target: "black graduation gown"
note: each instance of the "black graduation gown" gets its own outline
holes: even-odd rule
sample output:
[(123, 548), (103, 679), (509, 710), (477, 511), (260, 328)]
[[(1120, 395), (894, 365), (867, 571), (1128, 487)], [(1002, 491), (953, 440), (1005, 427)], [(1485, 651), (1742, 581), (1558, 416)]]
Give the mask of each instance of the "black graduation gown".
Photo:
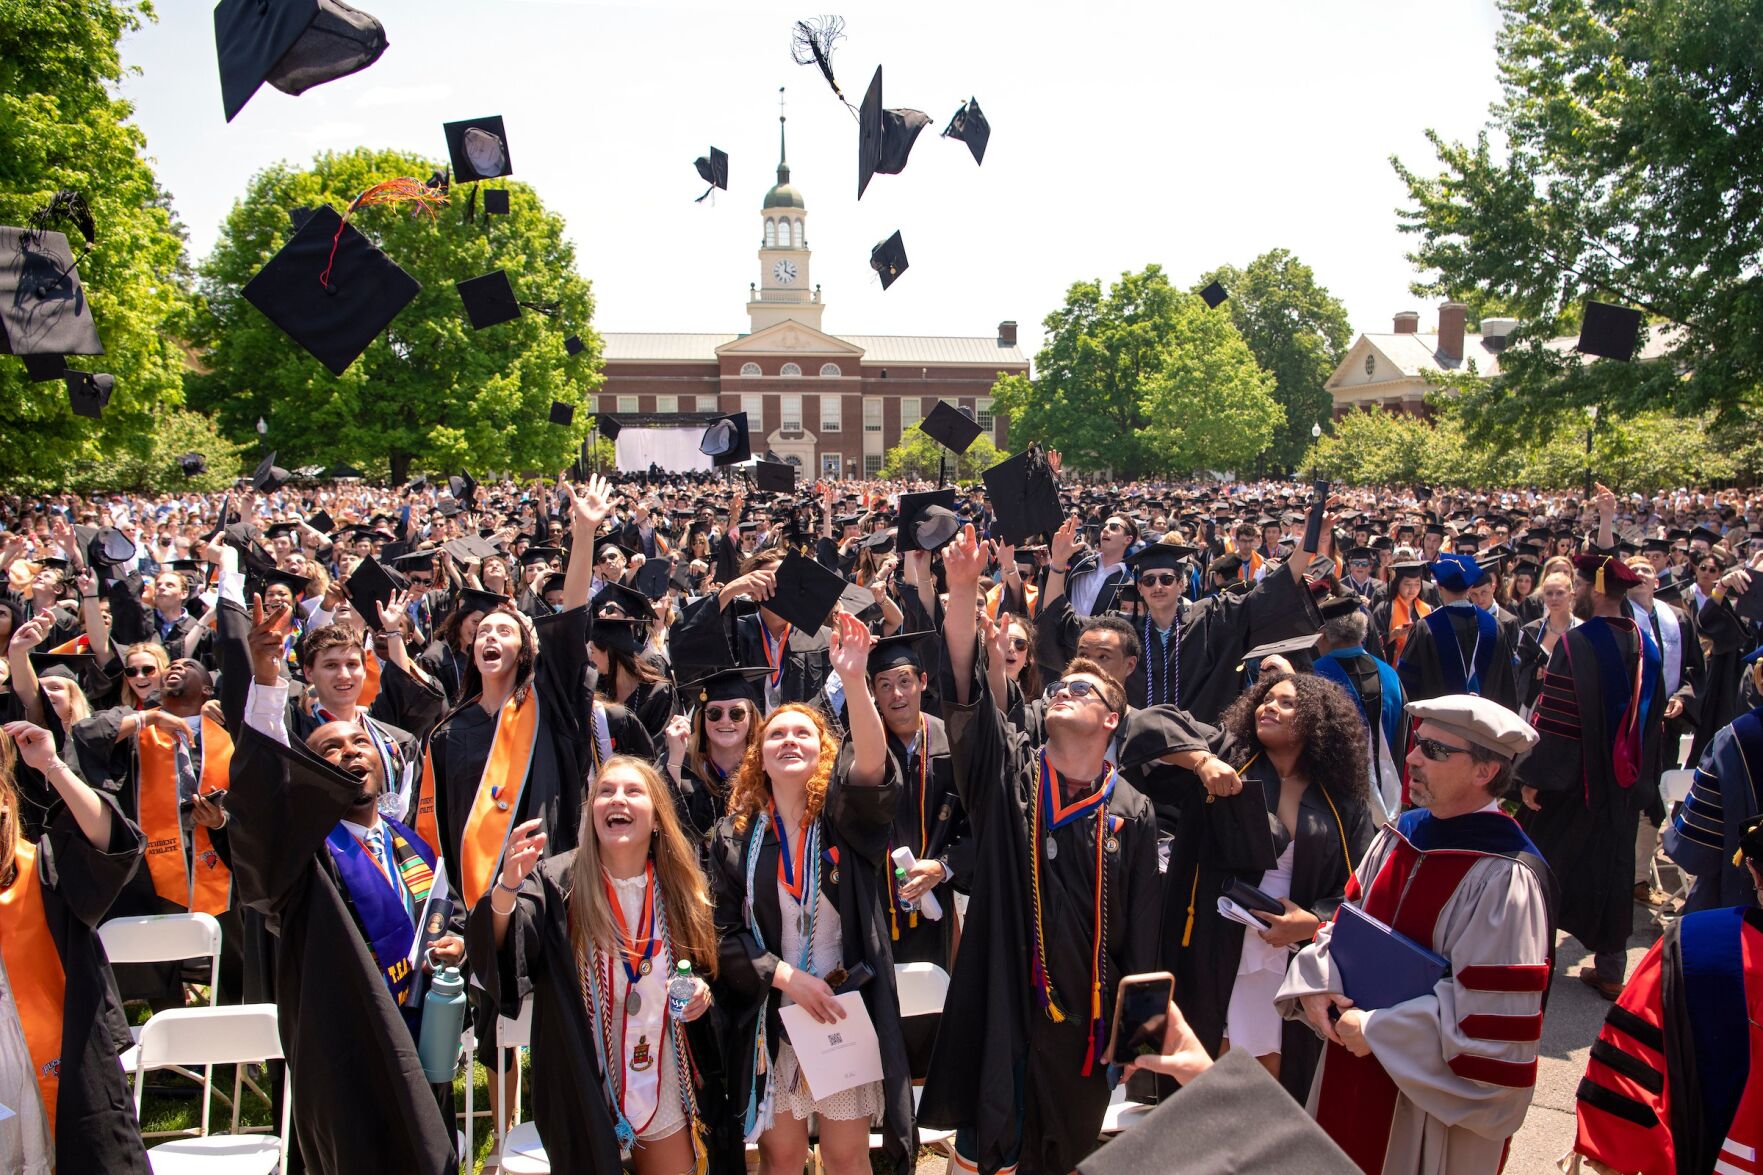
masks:
[(416, 1045), (369, 952), (360, 925), (324, 841), (348, 809), (359, 787), (356, 781), (300, 746), (286, 747), (248, 727), (237, 736), (228, 800), (235, 886), (240, 898), (266, 917), (277, 942), (274, 952), (274, 984), (284, 1051), (292, 1073), (295, 1134), (304, 1163), (314, 1171), (453, 1172), (456, 1168), (452, 1127), (444, 1121), (422, 1069)]
[[(1454, 692), (1447, 685), (1440, 662), (1441, 653), (1426, 622), (1430, 616), (1415, 622), (1409, 632), (1397, 668), (1407, 697), (1411, 700), (1426, 700)], [(1519, 704), (1516, 676), (1517, 626), (1496, 621), (1495, 645), (1478, 695), (1515, 711)], [(1478, 633), (1474, 612), (1468, 607), (1441, 608), (1457, 636), (1459, 655), (1466, 663), (1472, 658)]]
[[(1663, 678), (1656, 668), (1641, 688), (1648, 701), (1636, 782), (1626, 789), (1617, 785), (1614, 772), (1614, 732), (1607, 726), (1599, 654), (1586, 629), (1593, 621), (1567, 632), (1552, 653), (1533, 721), (1540, 741), (1516, 766), (1516, 783), (1537, 789), (1541, 812), (1522, 807), (1518, 819), (1549, 865), (1559, 884), (1558, 926), (1594, 952), (1621, 950), (1632, 932), (1635, 844), (1638, 815), (1655, 801), (1663, 751)], [(1621, 659), (1613, 673), (1631, 688), (1638, 654), (1636, 629), (1620, 619), (1609, 626)]]
[(146, 842), (140, 830), (124, 817), (113, 798), (99, 793), (111, 821), (109, 843), (100, 847), (89, 842), (64, 806), (36, 847), (44, 915), (65, 974), (60, 1067), (54, 1144), (56, 1169), (62, 1172), (149, 1173), (129, 1086), (116, 1058), (131, 1042), (126, 1021), (112, 993), (108, 966), (95, 928), (106, 918), (116, 895), (139, 864)]
[[(777, 692), (776, 703), (803, 702), (824, 706), (824, 688), (831, 673), (828, 640), (825, 629), (810, 634), (792, 627), (787, 643), (783, 672)], [(762, 633), (763, 619), (756, 613), (736, 618), (732, 625), (732, 642), (736, 665), (758, 667), (767, 665), (766, 638)], [(770, 688), (768, 678), (757, 686), (769, 698)]]
[(665, 730), (675, 711), (675, 689), (667, 681), (639, 684), (623, 705), (643, 727), (652, 745), (658, 745), (662, 743)]
[(454, 648), (439, 641), (432, 641), (416, 660), (423, 668), (440, 683), (448, 706), (455, 704), (462, 699), (466, 670), (470, 663), (471, 653)]
[[(851, 751), (846, 745), (831, 776), (822, 814), (823, 848), (837, 849), (837, 880), (823, 867), (821, 884), (840, 915), (844, 966), (867, 962), (875, 975), (860, 991), (876, 1030), (884, 1072), (883, 1170), (910, 1175), (915, 1159), (912, 1094), (885, 909), (884, 867), (890, 830), (903, 787), (892, 757), (886, 758), (887, 774), (880, 787), (856, 787), (849, 782)], [(742, 1116), (756, 1081), (754, 1047), (758, 1016), (765, 1015), (770, 1071), (785, 1035), (777, 1010), (782, 995), (770, 986), (780, 958), (771, 950), (761, 951), (746, 922), (746, 852), (751, 836), (762, 836), (755, 872), (754, 916), (767, 944), (774, 949), (782, 940), (782, 916), (777, 893), (779, 847), (770, 819), (755, 820), (741, 831), (728, 816), (717, 827), (710, 871), (719, 946), (718, 1001), (728, 1014), (724, 1047), (730, 1112)]]
[[(1094, 1148), (1111, 1091), (1099, 1055), (1089, 1077), (1081, 1074), (1088, 1042), (1094, 920), (1096, 812), (1051, 833), (1058, 846), (1056, 861), (1041, 868), (1046, 964), (1069, 1017), (1057, 1025), (1040, 1009), (1031, 985), (1029, 962), (1033, 948), (1031, 881), (1031, 819), (1039, 782), (1039, 759), (1024, 734), (1004, 724), (976, 659), (968, 706), (948, 705), (946, 718), (957, 787), (969, 819), (975, 859), (969, 878), (971, 897), (943, 1020), (919, 1109), (919, 1121), (935, 1127), (976, 1129), (979, 1169), (990, 1172), (1005, 1164), (1017, 1138), (1018, 1102), (1013, 1074), (1022, 1079), (1021, 1170), (1068, 1172)], [(1120, 977), (1154, 969), (1158, 923), (1157, 826), (1150, 802), (1122, 778), (1106, 805), (1114, 851), (1104, 851), (1105, 934), (1102, 945), (1102, 1004), (1105, 1032)], [(958, 696), (945, 670), (944, 697)]]
[(1709, 600), (1696, 611), (1698, 633), (1709, 641), (1703, 677), (1703, 696), (1688, 762), (1696, 763), (1718, 732), (1754, 704), (1755, 699), (1747, 699), (1748, 677), (1742, 658), (1755, 646), (1746, 624), (1737, 614), (1730, 599), (1719, 601)]

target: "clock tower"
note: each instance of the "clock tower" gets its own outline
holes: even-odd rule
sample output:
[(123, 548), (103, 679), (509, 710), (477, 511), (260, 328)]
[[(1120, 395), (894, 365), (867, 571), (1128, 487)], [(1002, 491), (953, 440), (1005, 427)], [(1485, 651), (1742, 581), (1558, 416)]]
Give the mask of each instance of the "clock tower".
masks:
[(817, 331), (821, 329), (822, 302), (810, 279), (810, 252), (805, 239), (805, 200), (790, 182), (790, 172), (785, 151), (784, 118), (780, 113), (780, 160), (777, 170), (777, 183), (765, 195), (762, 210), (762, 243), (759, 251), (760, 281), (750, 288), (748, 311), (752, 333), (791, 319)]

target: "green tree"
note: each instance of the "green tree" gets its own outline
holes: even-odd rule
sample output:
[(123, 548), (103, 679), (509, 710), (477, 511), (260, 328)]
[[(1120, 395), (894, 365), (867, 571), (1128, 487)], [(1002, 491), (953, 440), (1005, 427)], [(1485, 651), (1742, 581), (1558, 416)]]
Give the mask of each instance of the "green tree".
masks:
[[(334, 376), (240, 296), (241, 288), (290, 236), (289, 209), (327, 203), (340, 209), (374, 183), (401, 176), (427, 177), (437, 165), (416, 155), (359, 150), (321, 155), (308, 171), (275, 166), (257, 175), (227, 218), (214, 252), (201, 266), (199, 337), (209, 371), (191, 378), (191, 403), (217, 412), (226, 433), (248, 439), (257, 418), (266, 420), (268, 442), (284, 466), (345, 461), (403, 478), (415, 470), (444, 471), (470, 467), (558, 470), (573, 460), (592, 418), (580, 410), (569, 428), (546, 423), (553, 399), (580, 405), (600, 384), (600, 340), (589, 327), (593, 304), (588, 283), (574, 272), (575, 257), (560, 217), (545, 211), (531, 188), (510, 182), (512, 215), (464, 219), (464, 187), (454, 188), (456, 203), (430, 216), (406, 207), (363, 207), (351, 221), (423, 285), (422, 291), (341, 377)], [(514, 321), (474, 332), (465, 318), (455, 282), (500, 268), (506, 270), (522, 303), (555, 306), (555, 313), (526, 312)], [(567, 334), (579, 334), (587, 349), (570, 358), (563, 344)]]
[(988, 436), (982, 435), (958, 458), (921, 430), (912, 429), (907, 431), (901, 443), (886, 452), (881, 476), (885, 478), (935, 478), (939, 475), (940, 459), (947, 458), (946, 475), (951, 482), (971, 480), (1010, 455), (999, 451)]
[[(1232, 449), (1198, 454), (1188, 435), (1230, 438), (1237, 433), (1258, 437), (1257, 450), (1266, 444), (1279, 420), (1268, 423), (1271, 381), (1248, 388), (1262, 373), (1226, 315), (1205, 316), (1199, 298), (1173, 289), (1160, 267), (1153, 263), (1140, 273), (1125, 273), (1105, 292), (1099, 279), (1075, 283), (1068, 289), (1065, 305), (1045, 318), (1046, 344), (1036, 357), (1034, 380), (1018, 375), (1000, 376), (992, 391), (998, 406), (1010, 414), (1013, 442), (1037, 442), (1061, 452), (1067, 468), (1090, 470), (1108, 469), (1125, 478), (1151, 471), (1177, 471), (1239, 462)], [(1206, 422), (1177, 419), (1172, 415), (1195, 409), (1226, 413)], [(1200, 379), (1220, 379), (1226, 387), (1202, 403)]]
[[(79, 272), (106, 354), (72, 358), (76, 369), (111, 372), (116, 378), (114, 394), (100, 422), (73, 416), (62, 383), (29, 383), (19, 360), (0, 360), (0, 477), (0, 482), (21, 491), (61, 488), (75, 470), (124, 453), (145, 454), (156, 407), (180, 402), (185, 353), (178, 340), (187, 336), (188, 295), (182, 234), (143, 155), (146, 137), (131, 121), (132, 105), (113, 96), (110, 87), (124, 76), (117, 48), (120, 38), (153, 16), (150, 5), (116, 0), (62, 0), (52, 3), (7, 0), (0, 4), (0, 223), (20, 225), (62, 188), (80, 191), (92, 211), (97, 245), (79, 261)], [(83, 240), (70, 225), (51, 226), (69, 234), (77, 256)]]
[(1293, 468), (1311, 444), (1311, 425), (1321, 422), (1326, 430), (1332, 413), (1332, 399), (1324, 386), (1351, 344), (1352, 336), (1345, 306), (1316, 281), (1313, 270), (1283, 247), (1259, 255), (1243, 269), (1225, 265), (1199, 278), (1196, 289), (1218, 280), (1230, 294), (1225, 306), (1260, 367), (1275, 378), (1274, 398), (1286, 413), (1283, 426), (1277, 431), (1265, 456), (1273, 464)]
[[(246, 447), (223, 438), (212, 417), (190, 410), (168, 407), (155, 414), (146, 432), (147, 447), (144, 451), (122, 447), (104, 452), (97, 461), (70, 473), (67, 485), (77, 491), (116, 490), (144, 492), (219, 491), (234, 483)], [(201, 454), (207, 464), (204, 473), (186, 477), (177, 459), (192, 452)]]
[(1433, 438), (1433, 427), (1420, 417), (1370, 408), (1348, 412), (1335, 421), (1334, 431), (1318, 439), (1303, 457), (1300, 467), (1332, 480), (1352, 485), (1403, 484), (1421, 482), (1427, 447)]
[[(1401, 227), (1420, 239), (1411, 259), (1432, 275), (1415, 292), (1460, 294), (1470, 289), (1517, 312), (1523, 324), (1501, 359), (1502, 375), (1466, 395), (1476, 436), (1532, 434), (1558, 407), (1596, 404), (1627, 413), (1663, 408), (1685, 416), (1712, 409), (1725, 421), (1756, 399), (1763, 370), (1763, 170), (1755, 165), (1763, 146), (1763, 72), (1757, 68), (1755, 47), (1763, 37), (1763, 4), (1755, 0), (1631, 0), (1505, 0), (1497, 48), (1503, 94), (1488, 129), (1470, 146), (1431, 135), (1441, 172), (1427, 177), (1392, 159), (1410, 194)], [(1542, 342), (1575, 326), (1586, 297), (1643, 308), (1668, 349), (1666, 358), (1646, 363), (1591, 362)]]

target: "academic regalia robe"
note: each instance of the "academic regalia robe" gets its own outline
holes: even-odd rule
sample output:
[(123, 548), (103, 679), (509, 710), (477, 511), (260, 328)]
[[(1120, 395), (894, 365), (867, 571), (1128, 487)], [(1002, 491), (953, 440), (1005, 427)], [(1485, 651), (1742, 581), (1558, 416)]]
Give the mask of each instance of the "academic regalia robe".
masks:
[(285, 746), (247, 726), (237, 739), (228, 801), (236, 886), (241, 899), (267, 918), (275, 938), (274, 983), (281, 1039), (293, 1082), (295, 1134), (305, 1166), (314, 1171), (452, 1172), (456, 1169), (453, 1130), (443, 1119), (418, 1057), (416, 1043), (366, 943), (359, 918), (325, 842), (358, 794), (359, 782), (300, 746)]
[[(1120, 977), (1155, 969), (1159, 902), (1156, 820), (1149, 801), (1122, 778), (1104, 805), (1050, 832), (1058, 855), (1046, 861), (1044, 845), (1030, 844), (1040, 780), (1040, 758), (1023, 734), (1004, 724), (977, 658), (967, 706), (948, 705), (946, 719), (957, 788), (969, 818), (975, 858), (968, 884), (971, 894), (961, 946), (919, 1111), (920, 1122), (942, 1128), (969, 1127), (975, 1134), (981, 1172), (996, 1171), (1019, 1147), (1022, 1172), (1069, 1171), (1094, 1148), (1111, 1091), (1101, 1059)], [(1040, 1007), (1031, 976), (1035, 917), (1030, 854), (1040, 854), (1040, 903), (1046, 970), (1066, 1012), (1058, 1024)], [(1108, 821), (1103, 830), (1104, 928), (1100, 950), (1102, 1040), (1091, 1039), (1092, 952), (1095, 942), (1095, 863), (1099, 819)], [(958, 696), (945, 671), (944, 696)]]
[(1696, 766), (1688, 799), (1678, 807), (1662, 837), (1665, 854), (1694, 879), (1683, 909), (1685, 913), (1756, 902), (1755, 882), (1746, 866), (1735, 861), (1740, 836), (1747, 823), (1763, 811), (1763, 705), (1737, 718), (1717, 735)]
[(624, 706), (644, 728), (652, 744), (662, 745), (665, 730), (675, 711), (676, 694), (672, 685), (665, 681), (639, 684), (624, 702)]
[(1698, 761), (1716, 733), (1760, 699), (1746, 700), (1747, 677), (1742, 659), (1756, 644), (1745, 623), (1737, 614), (1730, 599), (1718, 601), (1710, 599), (1696, 611), (1696, 623), (1701, 636), (1709, 641), (1704, 674), (1704, 697), (1698, 713), (1695, 734), (1690, 751), (1690, 761)]
[[(908, 1175), (914, 1164), (913, 1103), (889, 939), (883, 871), (889, 834), (903, 787), (891, 756), (881, 786), (859, 787), (849, 781), (851, 750), (847, 744), (832, 772), (821, 816), (821, 889), (839, 912), (845, 968), (867, 963), (875, 975), (860, 991), (876, 1030), (883, 1067), (884, 1122), (880, 1125), (886, 1169)], [(772, 820), (756, 819), (741, 831), (728, 816), (717, 827), (710, 872), (719, 945), (718, 1001), (729, 1015), (724, 1046), (730, 1111), (742, 1116), (750, 1099), (762, 1101), (764, 1074), (755, 1073), (755, 1039), (760, 1015), (765, 1017), (768, 1073), (775, 1066), (778, 1046), (786, 1038), (777, 1011), (782, 994), (771, 987), (779, 959), (774, 950), (782, 941), (782, 913), (778, 898), (779, 848)], [(754, 894), (747, 894), (746, 858), (753, 836), (762, 837), (754, 872)], [(761, 951), (746, 922), (748, 901), (768, 949)]]
[[(1516, 766), (1516, 782), (1537, 789), (1541, 811), (1523, 810), (1519, 818), (1556, 875), (1561, 891), (1559, 925), (1596, 953), (1622, 950), (1632, 930), (1635, 844), (1638, 814), (1655, 801), (1662, 757), (1664, 693), (1656, 648), (1642, 661), (1632, 620), (1594, 618), (1569, 631), (1555, 646), (1533, 721), (1540, 741)], [(1641, 675), (1640, 737), (1629, 752), (1636, 773), (1625, 787), (1617, 774), (1617, 718), (1626, 714), (1638, 670)]]
[(775, 685), (770, 675), (757, 684), (766, 710), (792, 701), (825, 706), (824, 690), (831, 672), (826, 629), (807, 634), (791, 626), (783, 650), (775, 649), (757, 611), (748, 611), (734, 604), (720, 611), (714, 598), (708, 597), (686, 610), (671, 639), (680, 675), (732, 666), (775, 666), (781, 653), (782, 666)]
[(1396, 669), (1360, 646), (1333, 650), (1316, 658), (1315, 673), (1337, 683), (1354, 699), (1368, 732), (1368, 770), (1373, 823), (1380, 825), (1399, 816), (1404, 798), (1404, 773), (1402, 767), (1406, 746), (1405, 699)]
[(472, 654), (469, 650), (460, 650), (439, 641), (432, 641), (417, 659), (422, 668), (440, 683), (446, 702), (449, 707), (462, 699), (466, 670), (470, 666)]
[[(65, 979), (62, 996), (57, 1089), (54, 1108), (54, 1143), (56, 1171), (148, 1174), (149, 1169), (127, 1081), (115, 1058), (132, 1043), (126, 1021), (113, 994), (109, 971), (95, 928), (106, 918), (115, 897), (139, 864), (146, 842), (139, 829), (126, 819), (111, 796), (99, 794), (110, 824), (108, 843), (100, 846), (89, 842), (65, 807), (36, 846), (34, 860), (44, 919)], [(16, 989), (23, 975), (8, 976)], [(2, 917), (16, 917), (10, 909)]]
[[(1411, 627), (1397, 667), (1408, 700), (1425, 700), (1456, 693), (1472, 692), (1515, 711), (1519, 704), (1515, 673), (1517, 627), (1500, 623), (1497, 617), (1467, 603), (1439, 608)], [(1447, 624), (1456, 637), (1454, 645), (1442, 646), (1437, 635)], [(1468, 689), (1471, 676), (1479, 677), (1479, 688)]]
[(669, 772), (667, 776), (676, 811), (689, 837), (700, 850), (700, 864), (708, 869), (709, 847), (714, 838), (716, 825), (725, 815), (730, 783), (706, 758), (702, 773), (693, 770), (688, 759), (681, 767), (679, 783), (674, 783)]
[[(1328, 1044), (1310, 1093), (1308, 1109), (1365, 1172), (1392, 1175), (1496, 1175), (1531, 1102), (1554, 939), (1548, 869), (1512, 819), (1491, 808), (1445, 821), (1417, 809), (1379, 832), (1348, 885), (1345, 900), (1451, 961), (1451, 972), (1428, 993), (1367, 1014), (1363, 1025), (1370, 1056), (1357, 1058), (1340, 1045)], [(1301, 995), (1345, 991), (1340, 969), (1351, 966), (1331, 953), (1332, 921), (1294, 958), (1276, 1002), (1288, 1020), (1303, 1019)]]
[(1395, 632), (1398, 625), (1394, 614), (1400, 597), (1387, 591), (1383, 598), (1372, 608), (1370, 628), (1377, 633), (1383, 652), (1378, 655), (1390, 663), (1399, 665), (1408, 637), (1434, 606), (1417, 597), (1411, 601), (1400, 601), (1408, 626), (1406, 632)]

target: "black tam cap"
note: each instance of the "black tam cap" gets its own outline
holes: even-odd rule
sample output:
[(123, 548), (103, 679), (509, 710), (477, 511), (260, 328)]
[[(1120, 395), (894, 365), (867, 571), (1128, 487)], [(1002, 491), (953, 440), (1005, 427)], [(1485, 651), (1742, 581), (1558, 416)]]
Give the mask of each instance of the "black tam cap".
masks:
[(720, 670), (682, 685), (680, 693), (688, 706), (714, 702), (745, 701), (757, 708), (760, 703), (756, 684), (771, 671), (765, 667), (735, 667)]
[(574, 356), (580, 354), (585, 348), (585, 344), (579, 335), (570, 335), (565, 338), (564, 343), (567, 355)]
[(80, 674), (96, 667), (97, 657), (89, 652), (46, 652), (32, 651), (28, 654), (29, 662), (39, 678), (52, 674), (78, 681)]
[(487, 612), (500, 605), (507, 602), (507, 598), (488, 591), (468, 587), (460, 589), (454, 611), (464, 614)]
[(277, 569), (263, 571), (261, 577), (266, 587), (271, 584), (279, 584), (288, 588), (296, 599), (303, 597), (309, 589), (309, 577)]
[(860, 112), (859, 199), (875, 173), (898, 174), (904, 169), (916, 137), (931, 120), (923, 112), (911, 109), (884, 109), (882, 105), (882, 67), (878, 65), (862, 103)]
[(472, 328), (479, 330), (518, 318), (522, 312), (505, 270), (497, 270), (481, 276), (457, 282), (456, 286)]
[(1197, 549), (1191, 546), (1159, 540), (1149, 544), (1127, 558), (1125, 562), (1139, 573), (1151, 570), (1166, 569), (1178, 569), (1197, 555)]
[(1199, 295), (1209, 308), (1214, 309), (1228, 299), (1228, 293), (1223, 285), (1217, 281), (1213, 281), (1200, 291)]
[(796, 468), (788, 463), (765, 461), (755, 462), (754, 473), (755, 487), (760, 491), (789, 493), (795, 489)]
[(68, 370), (63, 375), (74, 414), (83, 418), (99, 419), (109, 402), (114, 389), (114, 376), (107, 373), (94, 373)]
[(874, 246), (871, 251), (870, 266), (880, 277), (882, 287), (885, 291), (909, 267), (901, 233), (897, 229), (890, 237)]
[(743, 463), (751, 459), (748, 420), (745, 411), (718, 417), (706, 428), (699, 445), (700, 452), (712, 457), (714, 466), (719, 467)]
[(1588, 300), (1585, 305), (1581, 331), (1576, 349), (1582, 353), (1629, 362), (1633, 358), (1644, 316), (1640, 310)]
[(104, 352), (66, 235), (55, 231), (0, 227), (0, 352), (23, 356), (53, 357), (55, 361), (32, 369), (33, 380), (45, 379), (44, 372), (55, 368), (46, 378), (58, 378), (64, 366), (58, 357), (68, 354), (96, 355)]
[(812, 635), (825, 625), (845, 587), (845, 580), (816, 561), (791, 551), (777, 567), (774, 593), (764, 606), (770, 611), (804, 632)]
[(341, 375), (421, 290), (421, 285), (328, 205), (317, 210), (243, 289), (242, 296), (336, 375)]
[(488, 116), (443, 124), (455, 182), (461, 183), (499, 178), (513, 173), (502, 116)]
[(337, 0), (223, 0), (214, 8), (214, 23), (226, 121), (231, 122), (264, 81), (287, 94), (296, 96), (313, 87), (355, 73), (376, 61), (388, 45), (384, 30), (375, 18)]
[(985, 430), (971, 417), (958, 408), (945, 401), (939, 401), (930, 415), (920, 422), (919, 429), (956, 454), (963, 454)]
[(1002, 538), (1014, 544), (1025, 543), (1031, 536), (1056, 531), (1064, 519), (1055, 477), (1038, 447), (1031, 446), (1027, 450), (983, 472), (982, 479), (997, 515), (998, 528)]
[(728, 190), (728, 154), (712, 145), (707, 156), (700, 156), (693, 163), (699, 175), (708, 186), (704, 194), (697, 199), (702, 202), (714, 189)]
[(549, 422), (554, 425), (567, 426), (573, 424), (575, 409), (573, 405), (562, 401), (553, 400), (549, 412)]
[(976, 98), (971, 98), (956, 111), (943, 133), (943, 137), (952, 138), (967, 144), (977, 164), (982, 164), (990, 133), (989, 123), (981, 111)]
[[(53, 353), (42, 355), (24, 355), (20, 357), (23, 362), (28, 382), (35, 383), (63, 379), (67, 370), (66, 357), (60, 354)], [(4, 327), (0, 325), (0, 348), (4, 343)]]

